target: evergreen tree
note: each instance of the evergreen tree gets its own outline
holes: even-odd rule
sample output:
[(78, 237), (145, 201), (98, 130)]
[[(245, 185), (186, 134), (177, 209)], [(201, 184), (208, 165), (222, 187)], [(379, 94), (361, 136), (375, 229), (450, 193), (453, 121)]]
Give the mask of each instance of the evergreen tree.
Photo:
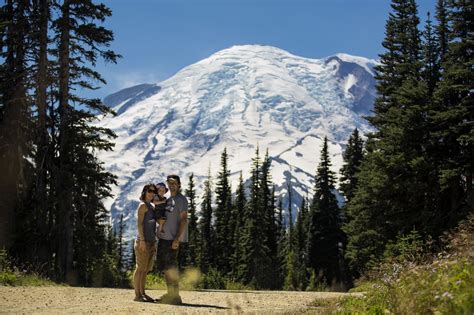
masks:
[(288, 196), (288, 241), (289, 249), (291, 250), (293, 246), (294, 241), (293, 232), (293, 215), (292, 202), (293, 204), (292, 195), (292, 189), (291, 182), (290, 180), (287, 184)]
[(238, 272), (239, 278), (248, 284), (249, 283), (258, 288), (269, 288), (271, 285), (271, 271), (267, 268), (271, 263), (269, 255), (268, 243), (264, 229), (261, 228), (265, 221), (265, 216), (263, 204), (263, 199), (261, 195), (261, 176), (262, 168), (258, 146), (256, 152), (251, 171), (250, 195), (246, 207), (246, 218), (242, 240), (242, 258)]
[(335, 173), (330, 169), (331, 165), (329, 157), (327, 139), (325, 137), (321, 154), (321, 158), (315, 179), (315, 184), (313, 201), (310, 209), (311, 213), (308, 235), (308, 247), (309, 265), (315, 271), (318, 276), (318, 282), (323, 285), (331, 286), (341, 280), (341, 275), (338, 264), (340, 254), (339, 251), (339, 245), (342, 237), (340, 213), (334, 193), (335, 187)]
[[(472, 186), (473, 178), (473, 169), (474, 117), (474, 99), (472, 92), (474, 86), (472, 72), (474, 60), (473, 55), (473, 24), (472, 20), (473, 4), (468, 1), (450, 1), (446, 4), (439, 0), (438, 5), (439, 30), (442, 55), (442, 70), (441, 78), (434, 93), (434, 108), (431, 113), (432, 125), (431, 141), (434, 145), (433, 151), (436, 164), (439, 168), (440, 198), (440, 206), (437, 223), (437, 233), (453, 225), (474, 207), (474, 198)], [(443, 54), (443, 38), (447, 46)]]
[(232, 196), (230, 180), (230, 172), (228, 168), (228, 158), (227, 151), (225, 148), (221, 156), (221, 169), (218, 173), (216, 187), (216, 208), (214, 212), (215, 216), (215, 221), (214, 225), (216, 241), (215, 246), (215, 261), (217, 269), (224, 274), (230, 272), (230, 262), (229, 258), (231, 254), (231, 228)]
[(278, 287), (283, 287), (285, 282), (286, 276), (288, 272), (286, 264), (287, 264), (288, 244), (288, 237), (286, 231), (286, 225), (284, 221), (283, 210), (283, 203), (281, 197), (278, 202), (277, 209), (277, 218), (276, 222), (277, 228), (277, 242), (278, 244), (277, 249), (278, 269), (277, 267), (278, 273), (278, 283), (279, 283)]
[(294, 249), (296, 261), (295, 267), (295, 271), (297, 280), (297, 289), (305, 290), (307, 283), (308, 276), (307, 271), (307, 255), (306, 251), (307, 247), (307, 237), (308, 233), (306, 229), (307, 227), (307, 221), (308, 211), (306, 201), (303, 197), (296, 221), (295, 232), (295, 242)]
[(0, 167), (4, 176), (1, 185), (1, 222), (9, 225), (0, 231), (10, 233), (6, 238), (0, 233), (0, 244), (10, 246), (12, 241), (10, 228), (17, 232), (12, 252), (21, 260), (44, 268), (53, 277), (61, 281), (67, 279), (76, 283), (91, 284), (91, 270), (99, 270), (97, 266), (106, 262), (115, 266), (117, 262), (107, 252), (107, 228), (108, 214), (101, 201), (110, 196), (111, 186), (115, 184), (115, 177), (104, 170), (103, 166), (97, 159), (97, 151), (111, 149), (114, 136), (110, 130), (92, 125), (100, 114), (110, 113), (109, 109), (98, 100), (82, 98), (73, 93), (78, 89), (95, 89), (94, 82), (106, 83), (94, 69), (99, 58), (114, 63), (119, 56), (107, 48), (113, 39), (112, 32), (99, 25), (112, 13), (102, 4), (95, 4), (91, 1), (9, 0), (0, 9), (0, 57), (4, 62), (0, 67)]
[(47, 102), (48, 98), (47, 88), (51, 80), (48, 70), (49, 61), (47, 52), (49, 40), (48, 32), (49, 26), (51, 6), (50, 0), (36, 0), (31, 2), (33, 7), (31, 21), (31, 26), (33, 30), (32, 43), (33, 55), (34, 63), (38, 66), (34, 67), (35, 71), (33, 75), (34, 80), (35, 92), (34, 98), (37, 109), (37, 117), (35, 127), (36, 135), (35, 133), (36, 151), (34, 152), (35, 158), (35, 180), (33, 192), (34, 198), (34, 208), (33, 212), (38, 217), (34, 219), (37, 230), (35, 234), (35, 241), (31, 242), (34, 253), (40, 263), (50, 265), (49, 256), (49, 250), (51, 238), (51, 226), (46, 218), (54, 216), (54, 206), (48, 202), (48, 183), (52, 182), (49, 175), (51, 172), (51, 166), (48, 157), (48, 151), (54, 151), (49, 139), (48, 128), (48, 116), (47, 112), (48, 106)]
[[(262, 164), (259, 182), (260, 194), (262, 201), (262, 206), (263, 218), (262, 227), (264, 231), (266, 243), (264, 247), (268, 248), (268, 258), (270, 263), (267, 269), (267, 273), (271, 270), (276, 270), (279, 264), (277, 256), (278, 255), (277, 240), (277, 227), (275, 217), (275, 209), (274, 188), (271, 190), (272, 185), (270, 172), (271, 162), (268, 151), (268, 148)], [(278, 283), (277, 279), (268, 273), (267, 278), (269, 279), (268, 284), (269, 288), (278, 288)]]
[(357, 185), (357, 175), (363, 156), (363, 139), (359, 136), (359, 132), (357, 128), (356, 128), (351, 135), (348, 141), (348, 144), (343, 154), (343, 158), (344, 162), (343, 166), (340, 171), (341, 176), (340, 181), (340, 190), (344, 195), (347, 201), (350, 201), (352, 198)]
[(28, 70), (27, 57), (27, 46), (29, 30), (28, 15), (30, 8), (30, 2), (21, 0), (8, 0), (1, 8), (2, 19), (0, 27), (0, 42), (2, 65), (0, 71), (0, 92), (1, 96), (0, 105), (0, 171), (2, 178), (0, 185), (0, 245), (9, 248), (13, 245), (15, 232), (23, 226), (23, 222), (17, 222), (17, 215), (24, 205), (28, 203), (25, 199), (28, 193), (29, 166), (27, 160), (32, 150), (31, 127), (31, 109), (28, 103), (28, 96), (27, 91), (30, 72)]
[[(100, 200), (110, 196), (110, 186), (116, 184), (114, 176), (104, 170), (103, 165), (98, 161), (94, 151), (101, 150), (111, 150), (113, 145), (108, 141), (116, 136), (108, 129), (91, 125), (97, 118), (97, 114), (106, 114), (112, 111), (98, 99), (89, 99), (78, 96), (72, 93), (76, 88), (95, 89), (94, 82), (106, 83), (99, 73), (92, 68), (96, 66), (97, 59), (101, 58), (107, 62), (115, 62), (119, 56), (107, 48), (113, 39), (113, 33), (99, 25), (112, 13), (104, 4), (96, 4), (89, 0), (84, 1), (64, 0), (62, 4), (57, 3), (58, 18), (53, 21), (54, 39), (57, 48), (52, 50), (57, 59), (58, 91), (58, 152), (58, 169), (55, 182), (58, 204), (58, 225), (61, 232), (58, 236), (58, 275), (63, 278), (71, 273), (74, 260), (83, 260), (85, 252), (74, 252), (76, 241), (83, 241), (74, 237), (74, 232), (83, 229), (92, 233), (101, 226), (107, 213)], [(84, 226), (76, 225), (75, 220), (85, 215), (94, 218), (94, 224)], [(94, 252), (97, 248), (92, 241), (85, 251)]]
[(120, 215), (119, 227), (118, 238), (117, 237), (118, 243), (118, 248), (117, 246), (118, 254), (118, 258), (117, 267), (120, 272), (124, 272), (125, 260), (124, 254), (125, 256), (124, 250), (123, 237), (125, 226), (125, 224), (123, 220), (123, 214)]
[(423, 77), (427, 84), (428, 88), (428, 95), (431, 96), (439, 79), (440, 73), (440, 55), (439, 51), (440, 49), (436, 40), (434, 29), (432, 23), (429, 11), (427, 15), (427, 20), (425, 25), (425, 29), (423, 33), (423, 66), (424, 64), (423, 73)]
[(450, 34), (451, 32), (449, 28), (448, 21), (448, 17), (446, 4), (446, 0), (438, 0), (436, 7), (436, 18), (438, 22), (436, 29), (436, 34), (439, 51), (438, 49), (440, 62), (444, 61), (447, 51), (448, 47), (448, 43), (450, 40)]
[(188, 227), (189, 235), (188, 234), (189, 243), (187, 255), (187, 259), (186, 260), (190, 266), (199, 266), (198, 257), (200, 245), (199, 240), (199, 232), (198, 228), (196, 210), (195, 195), (195, 191), (194, 174), (192, 173), (189, 177), (189, 182), (188, 187), (185, 192), (187, 198), (189, 202), (188, 207), (189, 219), (188, 223)]
[(130, 253), (128, 262), (127, 267), (127, 271), (133, 272), (134, 269), (136, 264), (136, 257), (135, 253), (134, 246), (135, 241), (133, 239), (131, 242), (130, 240), (129, 250), (130, 248)]
[(358, 186), (346, 208), (349, 220), (345, 225), (345, 230), (348, 235), (348, 246), (346, 255), (351, 261), (352, 266), (361, 271), (374, 258), (380, 256), (387, 241), (395, 238), (399, 233), (403, 233), (414, 226), (420, 230), (427, 227), (420, 218), (429, 218), (433, 201), (430, 192), (430, 166), (426, 154), (428, 129), (427, 116), (428, 84), (423, 80), (421, 44), (416, 5), (413, 0), (392, 0), (392, 9), (386, 27), (386, 36), (383, 42), (386, 52), (381, 55), (381, 65), (376, 67), (376, 74), (378, 96), (375, 102), (374, 116), (367, 118), (377, 130), (369, 136), (367, 147), (368, 152), (361, 165), (358, 175)]
[(201, 212), (200, 219), (198, 225), (198, 229), (200, 233), (200, 238), (199, 243), (201, 247), (198, 259), (200, 264), (200, 268), (205, 274), (210, 268), (214, 267), (215, 237), (214, 228), (213, 230), (212, 221), (213, 210), (212, 207), (212, 197), (210, 168), (208, 177), (204, 183), (204, 189), (201, 206)]
[(298, 284), (297, 263), (297, 258), (293, 249), (289, 249), (289, 250), (286, 257), (286, 262), (285, 264), (286, 268), (284, 286), (283, 285), (284, 290), (297, 290), (299, 285)]
[(241, 253), (242, 251), (242, 242), (244, 234), (244, 225), (247, 220), (246, 208), (245, 206), (247, 201), (243, 179), (242, 170), (240, 173), (239, 182), (233, 207), (233, 229), (234, 241), (230, 244), (232, 244), (232, 256), (231, 266), (232, 276), (237, 279), (239, 276), (238, 272), (242, 261)]

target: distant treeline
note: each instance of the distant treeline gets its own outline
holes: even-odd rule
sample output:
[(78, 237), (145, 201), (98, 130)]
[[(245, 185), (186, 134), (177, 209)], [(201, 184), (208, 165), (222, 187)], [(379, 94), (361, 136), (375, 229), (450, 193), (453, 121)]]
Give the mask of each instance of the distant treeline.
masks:
[[(415, 234), (424, 240), (435, 239), (474, 210), (473, 180), (474, 104), (473, 89), (473, 3), (459, 0), (438, 0), (435, 12), (435, 22), (428, 16), (423, 30), (419, 29), (419, 19), (415, 0), (392, 0), (392, 11), (387, 20), (380, 65), (376, 67), (377, 93), (373, 115), (367, 118), (376, 131), (363, 136), (357, 130), (349, 137), (338, 187), (346, 199), (345, 205), (339, 209), (334, 193), (336, 182), (327, 150), (327, 138), (322, 145), (320, 161), (316, 171), (313, 195), (303, 201), (299, 209), (287, 209), (290, 219), (284, 222), (282, 204), (275, 195), (271, 178), (271, 160), (267, 153), (262, 159), (258, 148), (254, 157), (248, 186), (244, 187), (242, 175), (234, 193), (230, 187), (227, 151), (222, 152), (220, 170), (213, 180), (209, 169), (199, 212), (196, 208), (195, 182), (192, 174), (185, 189), (189, 202), (190, 243), (180, 251), (180, 266), (198, 266), (205, 274), (213, 274), (257, 288), (306, 290), (327, 288), (343, 289), (381, 260), (399, 239)], [(93, 88), (86, 79), (102, 80), (92, 67), (99, 56), (114, 62), (118, 56), (106, 48), (113, 38), (112, 33), (93, 23), (102, 20), (111, 13), (106, 7), (87, 1), (10, 1), (3, 6), (0, 40), (3, 63), (0, 69), (2, 92), (0, 103), (1, 141), (1, 246), (6, 245), (14, 257), (41, 267), (59, 280), (75, 279), (76, 283), (91, 285), (98, 276), (111, 275), (117, 284), (126, 267), (120, 229), (116, 234), (106, 225), (108, 215), (101, 202), (109, 193), (116, 178), (104, 169), (93, 153), (97, 150), (112, 149), (110, 130), (94, 127), (90, 123), (98, 114), (110, 111), (97, 100), (82, 99), (73, 93), (77, 87)]]

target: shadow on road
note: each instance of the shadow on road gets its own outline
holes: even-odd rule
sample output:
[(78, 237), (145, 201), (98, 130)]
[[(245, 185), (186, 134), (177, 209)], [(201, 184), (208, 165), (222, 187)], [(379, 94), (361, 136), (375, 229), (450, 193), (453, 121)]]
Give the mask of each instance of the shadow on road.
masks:
[(170, 305), (178, 307), (190, 307), (205, 308), (224, 309), (230, 309), (227, 307), (220, 306), (214, 305), (200, 304), (182, 303), (177, 305), (173, 304), (161, 303), (158, 301), (154, 301), (156, 302), (147, 302), (150, 303), (164, 305)]
[(177, 306), (195, 307), (200, 308), (198, 307), (206, 308), (223, 309), (228, 309), (230, 308), (226, 307), (214, 305), (198, 304), (183, 303)]

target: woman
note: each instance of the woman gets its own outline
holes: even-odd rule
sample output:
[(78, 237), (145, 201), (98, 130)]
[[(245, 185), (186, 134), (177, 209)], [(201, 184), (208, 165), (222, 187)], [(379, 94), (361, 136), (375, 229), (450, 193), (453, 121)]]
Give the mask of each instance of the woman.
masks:
[(152, 270), (156, 252), (157, 245), (156, 234), (156, 217), (154, 208), (151, 203), (154, 197), (157, 192), (156, 187), (152, 184), (146, 184), (143, 188), (140, 198), (141, 203), (139, 205), (137, 211), (137, 239), (134, 245), (136, 260), (136, 266), (133, 278), (135, 293), (135, 297), (134, 301), (145, 302), (153, 302), (156, 300), (145, 294), (146, 277), (148, 272)]

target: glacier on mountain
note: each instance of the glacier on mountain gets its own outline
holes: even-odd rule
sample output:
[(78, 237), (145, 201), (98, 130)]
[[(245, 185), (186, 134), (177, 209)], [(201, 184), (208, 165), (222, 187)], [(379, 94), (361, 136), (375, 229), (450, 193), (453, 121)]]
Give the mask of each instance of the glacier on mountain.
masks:
[(106, 116), (98, 124), (112, 129), (118, 135), (114, 152), (102, 152), (99, 157), (103, 160), (107, 169), (118, 176), (118, 186), (113, 189), (114, 198), (106, 201), (106, 205), (111, 211), (114, 224), (123, 213), (127, 227), (127, 238), (133, 237), (135, 226), (135, 213), (141, 188), (147, 183), (164, 181), (167, 174), (175, 173), (181, 176), (184, 191), (190, 174), (194, 172), (199, 199), (202, 186), (210, 168), (212, 177), (219, 171), (221, 152), (227, 148), (233, 190), (237, 187), (240, 170), (245, 178), (250, 177), (251, 160), (258, 144), (261, 158), (267, 149), (272, 160), (271, 174), (276, 187), (276, 195), (284, 200), (284, 209), (288, 208), (287, 187), (290, 182), (293, 191), (292, 208), (297, 210), (303, 197), (311, 197), (323, 139), (327, 136), (334, 171), (338, 174), (342, 163), (342, 153), (349, 136), (356, 127), (363, 133), (370, 132), (370, 126), (362, 116), (370, 114), (376, 93), (373, 68), (378, 62), (366, 58), (340, 54), (320, 59), (303, 58), (272, 46), (244, 45), (230, 47), (183, 69), (167, 80), (156, 84), (144, 84), (126, 89), (108, 96), (103, 100), (117, 112), (117, 116)]

